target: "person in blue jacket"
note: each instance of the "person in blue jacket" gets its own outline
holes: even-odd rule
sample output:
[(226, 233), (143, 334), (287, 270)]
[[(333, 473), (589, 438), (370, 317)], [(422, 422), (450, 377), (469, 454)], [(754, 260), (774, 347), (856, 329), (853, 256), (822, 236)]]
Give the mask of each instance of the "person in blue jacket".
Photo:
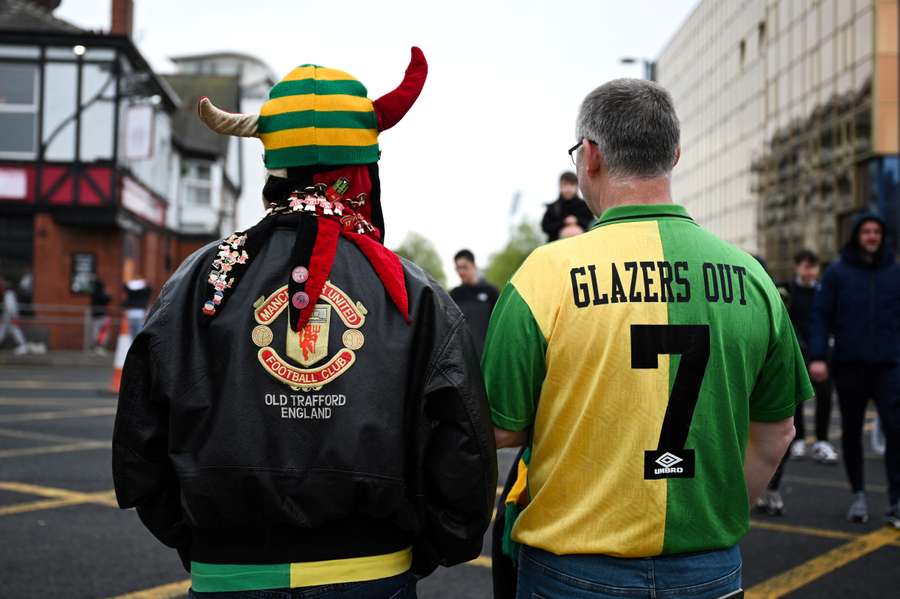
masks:
[(847, 516), (852, 522), (868, 521), (868, 509), (864, 487), (862, 436), (865, 413), (869, 398), (875, 401), (886, 439), (885, 463), (889, 485), (889, 510), (885, 518), (889, 525), (900, 529), (900, 375), (900, 265), (895, 263), (893, 253), (884, 242), (885, 222), (878, 216), (867, 212), (856, 219), (850, 239), (843, 249), (840, 258), (829, 266), (824, 275), (811, 314), (809, 343), (810, 375), (813, 381), (824, 381), (829, 375), (826, 359), (829, 335), (834, 337), (834, 349), (831, 368), (839, 398), (842, 424), (842, 442), (846, 471), (854, 495)]

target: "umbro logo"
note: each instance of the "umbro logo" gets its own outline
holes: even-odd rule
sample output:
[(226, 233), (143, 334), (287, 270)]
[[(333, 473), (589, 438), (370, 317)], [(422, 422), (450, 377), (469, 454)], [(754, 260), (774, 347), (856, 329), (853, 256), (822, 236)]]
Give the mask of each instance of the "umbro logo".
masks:
[(676, 456), (671, 453), (667, 452), (655, 460), (655, 463), (664, 468), (670, 468), (679, 463), (683, 461), (681, 457)]
[(693, 449), (679, 449), (677, 455), (674, 451), (658, 450), (645, 451), (644, 470), (644, 479), (653, 480), (669, 478), (693, 478), (695, 474), (695, 453)]

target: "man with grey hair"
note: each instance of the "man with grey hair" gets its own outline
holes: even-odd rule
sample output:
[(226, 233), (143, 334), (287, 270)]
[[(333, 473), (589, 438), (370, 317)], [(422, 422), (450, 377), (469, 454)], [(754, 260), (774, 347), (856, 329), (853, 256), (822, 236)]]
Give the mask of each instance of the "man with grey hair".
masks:
[(517, 480), (507, 498), (505, 553), (518, 559), (518, 597), (676, 596), (719, 597), (740, 593), (742, 562), (737, 544), (749, 528), (749, 507), (764, 488), (793, 437), (794, 406), (814, 395), (787, 311), (771, 279), (753, 257), (701, 229), (671, 197), (670, 174), (679, 157), (679, 125), (669, 93), (655, 83), (621, 78), (591, 91), (581, 106), (572, 154), (582, 194), (598, 220), (588, 233), (536, 249), (506, 286), (492, 317), (482, 361), (498, 447), (526, 445)]

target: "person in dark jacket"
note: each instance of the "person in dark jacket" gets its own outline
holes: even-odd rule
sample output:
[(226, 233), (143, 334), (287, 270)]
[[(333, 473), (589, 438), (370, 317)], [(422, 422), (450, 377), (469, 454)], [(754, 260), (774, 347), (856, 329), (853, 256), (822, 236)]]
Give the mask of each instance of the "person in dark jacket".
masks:
[[(790, 281), (778, 287), (786, 304), (803, 356), (808, 357), (809, 320), (816, 291), (819, 274), (819, 258), (813, 251), (803, 249), (794, 256), (795, 277)], [(784, 511), (784, 503), (780, 493), (780, 484), (788, 457), (799, 459), (806, 455), (806, 431), (803, 404), (798, 404), (794, 415), (795, 437), (787, 453), (770, 481), (766, 491), (757, 502), (756, 508), (771, 515), (782, 515)], [(813, 459), (824, 464), (836, 464), (839, 457), (828, 439), (828, 432), (832, 410), (832, 388), (830, 379), (820, 382), (812, 382), (815, 393), (815, 426), (816, 442), (812, 445), (811, 452)]]
[(475, 262), (474, 254), (470, 250), (462, 249), (454, 257), (455, 268), (462, 284), (449, 291), (451, 297), (463, 313), (465, 317), (480, 357), (482, 352), (491, 314), (499, 296), (499, 291), (481, 277)]
[(578, 195), (578, 182), (575, 173), (567, 171), (560, 176), (559, 185), (559, 196), (557, 200), (547, 205), (542, 221), (542, 229), (550, 242), (563, 238), (574, 236), (588, 230), (594, 218), (585, 202)]
[(889, 509), (886, 517), (888, 524), (900, 528), (900, 387), (900, 281), (900, 266), (895, 263), (893, 254), (884, 241), (885, 222), (875, 214), (867, 213), (857, 218), (851, 236), (838, 259), (826, 270), (813, 306), (809, 335), (810, 376), (814, 381), (823, 382), (830, 373), (826, 362), (829, 335), (834, 337), (832, 372), (838, 394), (842, 424), (842, 445), (846, 470), (854, 496), (848, 512), (848, 520), (859, 522), (868, 521), (868, 508), (864, 487), (862, 433), (866, 407), (870, 398), (875, 401), (886, 439), (885, 463), (889, 487)]
[[(262, 193), (269, 211), (257, 225), (199, 250), (185, 261), (164, 287), (124, 365), (113, 443), (113, 475), (120, 508), (136, 507), (138, 516), (159, 540), (177, 550), (190, 574), (194, 598), (281, 588), (289, 596), (414, 597), (416, 581), (441, 565), (450, 566), (477, 558), (490, 519), (496, 486), (496, 458), (481, 371), (465, 319), (448, 295), (417, 266), (384, 248), (376, 134), (394, 125), (409, 110), (424, 84), (427, 68), (422, 51), (415, 47), (403, 83), (394, 91), (372, 103), (361, 84), (343, 71), (310, 65), (300, 66), (276, 85), (259, 115), (227, 114), (201, 98), (200, 117), (216, 132), (262, 138), (269, 175)], [(292, 112), (305, 105), (320, 114)], [(306, 136), (302, 121), (315, 130)]]
[(105, 335), (100, 335), (109, 327), (109, 318), (107, 314), (107, 307), (111, 300), (110, 296), (106, 293), (103, 281), (96, 277), (92, 285), (92, 289), (90, 298), (91, 320), (92, 327), (91, 332), (91, 342), (96, 350), (101, 352), (105, 351)]

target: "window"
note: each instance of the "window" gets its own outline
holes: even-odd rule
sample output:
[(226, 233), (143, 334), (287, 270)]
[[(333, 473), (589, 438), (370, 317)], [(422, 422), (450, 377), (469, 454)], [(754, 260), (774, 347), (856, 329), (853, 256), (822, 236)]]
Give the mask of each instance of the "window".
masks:
[(37, 150), (38, 71), (36, 66), (25, 64), (0, 63), (0, 130), (3, 134), (0, 138), (0, 157), (33, 159)]
[(206, 163), (192, 162), (184, 161), (181, 168), (185, 204), (195, 206), (210, 206), (212, 202), (212, 192), (211, 169), (210, 165)]

